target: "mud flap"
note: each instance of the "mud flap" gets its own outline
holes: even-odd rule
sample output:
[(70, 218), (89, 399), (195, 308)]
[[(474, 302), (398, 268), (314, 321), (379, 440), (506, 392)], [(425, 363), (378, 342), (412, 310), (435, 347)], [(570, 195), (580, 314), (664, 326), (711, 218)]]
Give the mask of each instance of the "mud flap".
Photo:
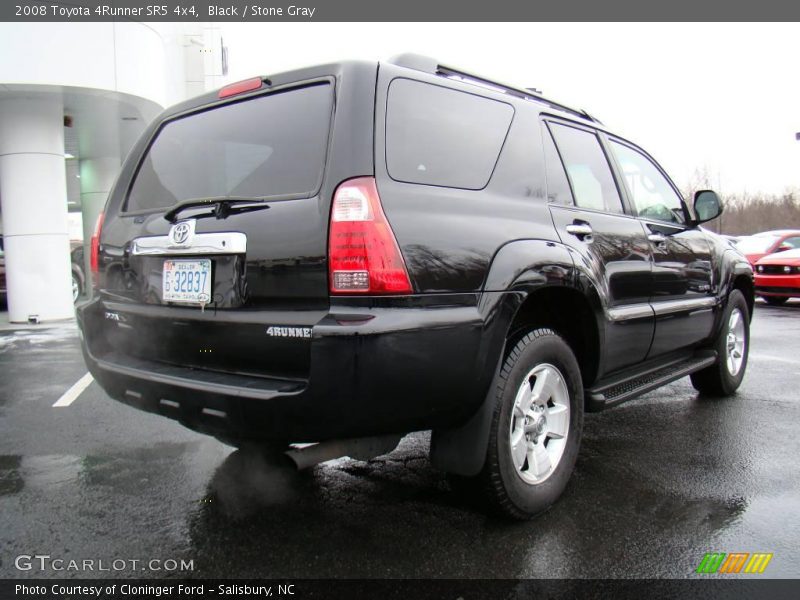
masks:
[(480, 407), (470, 419), (460, 427), (447, 429), (437, 429), (432, 432), (430, 447), (430, 459), (433, 467), (444, 472), (469, 477), (478, 475), (482, 470), (486, 457), (488, 442), (493, 415), (496, 404), (496, 383), (503, 360), (501, 356), (487, 394)]

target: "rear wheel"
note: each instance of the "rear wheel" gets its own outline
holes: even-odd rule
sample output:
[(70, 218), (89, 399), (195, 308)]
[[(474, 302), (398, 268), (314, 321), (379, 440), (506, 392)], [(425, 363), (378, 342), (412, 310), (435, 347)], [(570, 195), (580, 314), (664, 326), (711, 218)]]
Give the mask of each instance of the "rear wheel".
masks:
[(723, 318), (723, 325), (714, 346), (719, 356), (717, 363), (691, 375), (692, 385), (702, 394), (713, 396), (727, 396), (733, 394), (740, 385), (743, 379), (747, 364), (749, 348), (749, 313), (747, 304), (743, 295), (739, 290), (733, 290), (729, 295)]
[(495, 383), (496, 401), (485, 465), (480, 477), (488, 501), (503, 514), (518, 519), (529, 519), (550, 507), (562, 493), (573, 470), (579, 447), (583, 420), (583, 391), (579, 367), (571, 349), (561, 337), (549, 329), (536, 329), (524, 336), (508, 356)]
[(764, 300), (771, 306), (782, 306), (788, 301), (788, 297), (774, 296), (763, 296)]

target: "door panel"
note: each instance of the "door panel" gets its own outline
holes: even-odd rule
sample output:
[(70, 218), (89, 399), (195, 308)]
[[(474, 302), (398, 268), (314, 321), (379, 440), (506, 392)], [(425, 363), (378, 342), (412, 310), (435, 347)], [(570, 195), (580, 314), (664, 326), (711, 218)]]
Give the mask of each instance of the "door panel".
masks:
[(611, 138), (608, 144), (632, 207), (640, 218), (642, 228), (652, 249), (653, 261), (653, 292), (650, 299), (656, 319), (652, 346), (647, 358), (652, 358), (668, 352), (692, 345), (708, 337), (713, 326), (713, 273), (711, 259), (711, 247), (702, 231), (689, 225), (689, 214), (680, 195), (659, 166), (644, 153), (629, 143)]
[[(649, 302), (652, 290), (650, 246), (639, 221), (625, 214), (623, 203), (606, 154), (595, 131), (551, 121), (544, 133), (544, 148), (547, 167), (548, 193), (552, 218), (562, 242), (573, 250), (575, 262), (583, 275), (597, 291), (603, 308), (603, 342), (600, 375), (640, 362), (646, 357), (652, 339), (654, 324), (653, 310)], [(573, 206), (561, 205), (566, 195), (575, 202)]]
[(643, 220), (642, 225), (652, 246), (653, 258), (653, 294), (651, 301), (656, 317), (655, 334), (649, 358), (700, 342), (710, 335), (714, 320), (713, 309), (714, 303), (712, 257), (711, 248), (702, 231), (694, 228), (685, 228)]
[[(575, 262), (598, 291), (605, 315), (604, 361), (600, 371), (606, 373), (643, 361), (650, 347), (654, 325), (653, 312), (649, 302), (652, 291), (651, 263), (649, 243), (639, 222), (631, 217), (588, 211), (575, 208), (551, 205), (550, 209), (556, 228), (563, 243), (573, 249)], [(592, 233), (588, 235), (575, 234), (576, 226), (589, 227)]]

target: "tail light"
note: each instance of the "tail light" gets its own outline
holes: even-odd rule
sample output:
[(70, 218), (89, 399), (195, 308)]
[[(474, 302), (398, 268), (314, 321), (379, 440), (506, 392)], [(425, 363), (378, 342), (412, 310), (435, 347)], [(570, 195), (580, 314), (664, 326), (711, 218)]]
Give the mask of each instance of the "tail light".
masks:
[(382, 209), (374, 178), (364, 177), (346, 181), (339, 185), (334, 196), (330, 224), (329, 247), (329, 270), (330, 290), (332, 294), (406, 294), (412, 292), (410, 280), (395, 237)]
[(96, 222), (94, 232), (91, 238), (90, 253), (90, 266), (92, 274), (96, 276), (99, 271), (99, 244), (100, 236), (104, 220), (104, 212), (100, 212)]

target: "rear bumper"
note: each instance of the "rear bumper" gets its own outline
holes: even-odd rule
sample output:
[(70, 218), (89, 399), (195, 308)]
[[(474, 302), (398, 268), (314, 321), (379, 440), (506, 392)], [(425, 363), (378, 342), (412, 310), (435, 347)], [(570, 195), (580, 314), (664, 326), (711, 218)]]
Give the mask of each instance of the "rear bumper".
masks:
[(77, 309), (84, 356), (90, 372), (110, 396), (131, 406), (172, 418), (197, 431), (237, 439), (278, 439), (298, 442), (405, 432), (455, 424), (471, 415), (483, 399), (495, 366), (487, 357), (501, 350), (487, 347), (483, 321), (476, 305), (459, 304), (445, 307), (335, 308), (312, 328), (309, 377), (288, 379), (257, 377), (176, 366), (126, 355), (123, 348), (108, 349), (101, 340), (105, 323), (103, 303), (97, 299)]

